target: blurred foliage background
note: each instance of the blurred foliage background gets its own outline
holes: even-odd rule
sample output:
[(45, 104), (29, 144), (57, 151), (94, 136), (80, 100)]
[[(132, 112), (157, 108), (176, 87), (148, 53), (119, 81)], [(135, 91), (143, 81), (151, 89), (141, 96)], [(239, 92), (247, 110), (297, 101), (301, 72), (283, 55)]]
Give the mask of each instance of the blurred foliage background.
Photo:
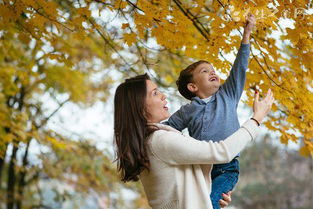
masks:
[[(271, 87), (274, 91), (277, 101), (265, 125), (270, 133), (246, 150), (241, 157), (241, 180), (234, 193), (233, 204), (237, 208), (256, 208), (307, 209), (312, 207), (313, 172), (312, 167), (313, 141), (313, 106), (312, 35), (313, 31), (312, 0), (245, 1), (160, 0), (0, 0), (0, 186), (0, 208), (12, 209), (37, 208), (148, 208), (141, 186), (137, 183), (124, 184), (120, 182), (113, 163), (112, 144), (100, 148), (97, 143), (103, 139), (87, 137), (78, 133), (69, 134), (54, 127), (51, 121), (65, 121), (80, 111), (92, 109), (100, 103), (104, 106), (112, 106), (112, 95), (117, 84), (127, 77), (147, 72), (152, 78), (168, 95), (169, 100), (177, 105), (185, 103), (175, 89), (175, 81), (181, 69), (196, 60), (203, 59), (209, 60), (222, 76), (227, 76), (240, 42), (245, 15), (251, 11), (257, 18), (257, 24), (251, 40), (251, 56), (247, 75), (245, 104), (252, 105), (252, 89), (265, 90)], [(299, 144), (299, 153), (272, 142), (278, 139), (282, 144), (295, 143)], [(112, 124), (112, 112), (107, 111), (100, 116)], [(73, 108), (68, 117), (60, 117), (59, 112)], [(103, 132), (108, 133), (108, 127), (103, 127)], [(73, 126), (79, 125), (79, 121), (74, 121)]]

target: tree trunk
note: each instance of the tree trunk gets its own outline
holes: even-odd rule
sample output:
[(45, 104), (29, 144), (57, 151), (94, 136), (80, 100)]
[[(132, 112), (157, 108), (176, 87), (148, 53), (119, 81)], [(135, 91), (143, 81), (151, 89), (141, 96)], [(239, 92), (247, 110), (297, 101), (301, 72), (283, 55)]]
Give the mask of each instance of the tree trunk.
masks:
[(23, 194), (25, 185), (26, 185), (25, 180), (26, 172), (27, 174), (26, 168), (28, 164), (28, 159), (27, 161), (29, 147), (30, 145), (31, 139), (29, 139), (27, 143), (26, 149), (23, 158), (23, 169), (20, 173), (20, 177), (18, 185), (18, 197), (19, 197), (16, 202), (17, 209), (22, 209)]
[(7, 150), (7, 146), (8, 146), (6, 143), (4, 150), (4, 156), (2, 157), (0, 157), (0, 190), (2, 187), (2, 171), (4, 167), (6, 154)]
[[(0, 190), (2, 187), (2, 171), (4, 167), (6, 154), (8, 145), (8, 143), (6, 143), (4, 149), (4, 156), (2, 157), (0, 157)], [(6, 127), (4, 127), (5, 132), (8, 133), (10, 132), (10, 128)]]
[(7, 209), (13, 209), (14, 207), (15, 197), (14, 199), (15, 193), (15, 180), (16, 182), (15, 172), (16, 154), (18, 149), (18, 145), (13, 145), (13, 149), (9, 165), (8, 172), (7, 192)]

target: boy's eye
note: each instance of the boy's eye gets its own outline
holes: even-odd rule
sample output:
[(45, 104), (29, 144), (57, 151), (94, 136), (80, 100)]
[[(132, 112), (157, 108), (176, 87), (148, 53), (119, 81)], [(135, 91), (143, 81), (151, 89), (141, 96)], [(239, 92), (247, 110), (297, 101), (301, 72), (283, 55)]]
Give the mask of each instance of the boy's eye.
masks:
[(201, 72), (206, 72), (204, 73), (208, 72), (208, 70), (204, 70)]

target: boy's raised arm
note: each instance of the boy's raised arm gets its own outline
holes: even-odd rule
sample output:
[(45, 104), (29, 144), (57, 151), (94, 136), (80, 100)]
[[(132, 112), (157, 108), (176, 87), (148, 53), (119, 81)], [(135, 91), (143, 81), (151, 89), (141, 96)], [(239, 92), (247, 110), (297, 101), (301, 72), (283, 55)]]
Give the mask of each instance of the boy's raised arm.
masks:
[(246, 24), (244, 28), (243, 38), (242, 40), (242, 44), (249, 44), (250, 42), (250, 36), (253, 29), (255, 25), (256, 20), (255, 19), (254, 15), (250, 14), (249, 13), (246, 19)]
[(247, 18), (246, 19), (246, 24), (244, 28), (242, 43), (239, 50), (232, 68), (229, 76), (225, 82), (222, 86), (222, 91), (223, 89), (226, 93), (226, 94), (233, 98), (238, 102), (240, 98), (244, 88), (246, 76), (246, 71), (248, 66), (248, 62), (250, 51), (250, 37), (252, 30), (255, 25), (255, 18), (252, 14), (248, 14)]

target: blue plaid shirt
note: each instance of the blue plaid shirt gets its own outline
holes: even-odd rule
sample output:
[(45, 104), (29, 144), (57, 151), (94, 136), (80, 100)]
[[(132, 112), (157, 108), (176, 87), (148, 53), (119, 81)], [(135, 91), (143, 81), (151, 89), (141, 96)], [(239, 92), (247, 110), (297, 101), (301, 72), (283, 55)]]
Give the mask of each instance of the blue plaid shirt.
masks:
[(250, 44), (241, 44), (240, 48), (237, 55), (229, 76), (225, 82), (216, 93), (212, 97), (208, 104), (198, 97), (193, 97), (191, 103), (183, 106), (170, 117), (169, 120), (164, 123), (180, 131), (188, 127), (189, 134), (195, 139), (209, 141), (207, 140), (217, 141), (224, 140), (240, 128), (237, 113), (237, 107), (245, 85), (246, 73), (250, 51)]

